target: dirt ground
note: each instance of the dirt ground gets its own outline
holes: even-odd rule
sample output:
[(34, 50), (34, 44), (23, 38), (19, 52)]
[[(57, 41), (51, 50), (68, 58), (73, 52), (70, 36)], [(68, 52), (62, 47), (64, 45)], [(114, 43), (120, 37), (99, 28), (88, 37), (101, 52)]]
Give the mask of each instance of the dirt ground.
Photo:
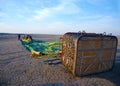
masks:
[[(115, 66), (112, 71), (106, 72), (103, 73), (90, 75), (82, 77), (74, 77), (61, 63), (59, 58), (32, 58), (30, 57), (30, 53), (22, 46), (20, 41), (18, 40), (16, 35), (0, 35), (0, 86), (120, 86), (120, 37), (118, 37), (119, 40), (117, 54), (115, 62)], [(38, 39), (40, 39), (50, 41), (59, 39), (60, 36), (54, 35), (33, 35), (33, 38)], [(55, 64), (51, 64), (52, 61)]]

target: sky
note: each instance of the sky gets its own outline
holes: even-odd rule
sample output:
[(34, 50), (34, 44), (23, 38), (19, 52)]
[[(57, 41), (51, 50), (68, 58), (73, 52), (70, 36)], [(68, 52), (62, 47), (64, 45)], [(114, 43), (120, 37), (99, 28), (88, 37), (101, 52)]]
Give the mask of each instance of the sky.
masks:
[(0, 0), (0, 32), (11, 33), (27, 33), (46, 34), (63, 34), (67, 32), (77, 32), (85, 30), (87, 32), (103, 33), (103, 32), (116, 34), (120, 34), (120, 0)]

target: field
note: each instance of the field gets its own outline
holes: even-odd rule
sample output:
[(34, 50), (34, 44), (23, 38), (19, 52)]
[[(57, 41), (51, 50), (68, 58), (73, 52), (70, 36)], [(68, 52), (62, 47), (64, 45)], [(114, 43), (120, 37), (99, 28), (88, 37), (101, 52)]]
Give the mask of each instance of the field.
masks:
[[(17, 35), (11, 34), (0, 34), (0, 86), (119, 86), (120, 84), (120, 37), (118, 37), (118, 45), (117, 54), (115, 62), (115, 66), (112, 71), (107, 72), (98, 74), (90, 75), (82, 77), (76, 77), (71, 74), (61, 63), (59, 58), (31, 58), (30, 56), (30, 52), (25, 49), (22, 45), (20, 41), (17, 39)], [(32, 35), (34, 39), (41, 40), (50, 41), (54, 41), (59, 39), (60, 37), (60, 35)]]

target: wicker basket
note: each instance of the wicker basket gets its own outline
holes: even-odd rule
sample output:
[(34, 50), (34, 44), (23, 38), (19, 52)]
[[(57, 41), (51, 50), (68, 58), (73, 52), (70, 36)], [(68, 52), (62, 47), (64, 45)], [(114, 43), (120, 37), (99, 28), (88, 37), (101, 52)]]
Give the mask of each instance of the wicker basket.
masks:
[(77, 76), (81, 76), (90, 74), (102, 72), (107, 71), (113, 68), (114, 63), (116, 54), (117, 46), (117, 42), (118, 42), (116, 37), (114, 36), (104, 35), (100, 34), (88, 33), (74, 33), (70, 32), (65, 34), (64, 33), (62, 40), (62, 64), (71, 71), (73, 75)]

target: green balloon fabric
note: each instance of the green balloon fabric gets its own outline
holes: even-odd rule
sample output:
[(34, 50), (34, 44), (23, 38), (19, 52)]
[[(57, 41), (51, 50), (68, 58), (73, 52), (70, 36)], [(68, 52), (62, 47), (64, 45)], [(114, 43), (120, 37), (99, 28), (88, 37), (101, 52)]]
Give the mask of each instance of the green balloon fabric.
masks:
[(32, 50), (43, 53), (46, 55), (53, 54), (58, 54), (58, 52), (62, 49), (62, 45), (61, 40), (50, 42), (43, 41), (39, 40), (41, 41), (37, 40), (33, 40), (29, 42), (25, 42), (21, 40), (22, 44), (27, 50), (31, 51)]

